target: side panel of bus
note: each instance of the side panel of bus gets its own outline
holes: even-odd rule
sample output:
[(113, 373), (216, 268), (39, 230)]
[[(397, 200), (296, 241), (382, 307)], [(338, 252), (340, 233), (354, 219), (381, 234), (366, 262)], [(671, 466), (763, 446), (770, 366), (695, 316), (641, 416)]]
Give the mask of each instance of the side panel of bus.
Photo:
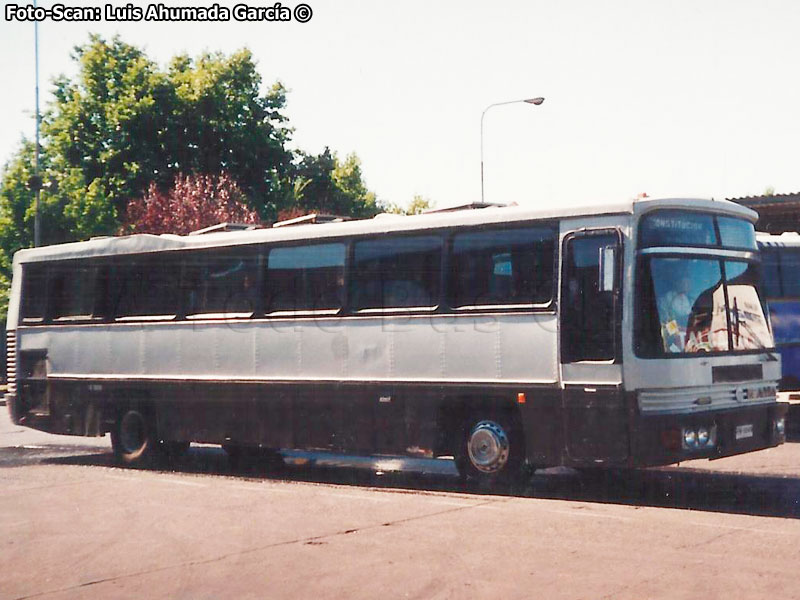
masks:
[(763, 269), (763, 288), (769, 308), (771, 324), (776, 346), (780, 353), (782, 364), (782, 377), (779, 387), (784, 391), (800, 390), (800, 248), (781, 245), (761, 245), (761, 250)]
[(109, 430), (122, 406), (143, 406), (157, 422), (160, 437), (170, 440), (321, 449), (372, 453), (425, 455), (450, 454), (460, 418), (472, 407), (499, 404), (518, 412), (525, 429), (529, 456), (539, 464), (559, 463), (563, 448), (556, 340), (557, 320), (554, 310), (521, 312), (354, 317), (337, 318), (212, 320), (149, 322), (21, 325), (16, 331), (16, 354), (19, 358), (21, 387), (17, 405), (27, 425), (50, 431), (95, 436)]

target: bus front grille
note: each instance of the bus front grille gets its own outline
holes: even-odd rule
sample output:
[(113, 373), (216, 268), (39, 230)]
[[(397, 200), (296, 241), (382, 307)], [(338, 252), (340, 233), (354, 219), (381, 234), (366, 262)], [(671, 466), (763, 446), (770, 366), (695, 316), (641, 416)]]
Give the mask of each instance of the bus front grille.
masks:
[(643, 414), (664, 414), (690, 412), (699, 412), (740, 407), (747, 405), (770, 403), (775, 402), (777, 397), (777, 387), (776, 382), (764, 382), (760, 384), (726, 385), (718, 385), (706, 388), (695, 388), (644, 390), (640, 391), (638, 396), (639, 408)]
[(7, 331), (6, 348), (7, 387), (7, 393), (12, 395), (17, 393), (17, 372), (16, 333), (12, 329), (11, 331)]

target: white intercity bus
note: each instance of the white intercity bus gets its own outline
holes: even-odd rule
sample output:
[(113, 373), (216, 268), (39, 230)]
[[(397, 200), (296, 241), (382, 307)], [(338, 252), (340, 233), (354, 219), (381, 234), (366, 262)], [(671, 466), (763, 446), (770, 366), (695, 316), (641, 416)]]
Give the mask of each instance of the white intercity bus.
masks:
[(55, 433), (94, 436), (110, 433), (114, 451), (122, 462), (136, 462), (198, 442), (221, 445), (234, 455), (247, 450), (310, 449), (376, 455), (454, 457), (462, 475), (490, 481), (513, 475), (523, 466), (659, 466), (695, 458), (716, 458), (775, 446), (783, 442), (785, 406), (775, 399), (780, 369), (760, 291), (760, 264), (754, 232), (755, 212), (724, 200), (646, 199), (580, 208), (490, 207), (355, 221), (176, 236), (134, 235), (22, 250), (15, 255), (8, 323), (8, 404), (15, 423)]

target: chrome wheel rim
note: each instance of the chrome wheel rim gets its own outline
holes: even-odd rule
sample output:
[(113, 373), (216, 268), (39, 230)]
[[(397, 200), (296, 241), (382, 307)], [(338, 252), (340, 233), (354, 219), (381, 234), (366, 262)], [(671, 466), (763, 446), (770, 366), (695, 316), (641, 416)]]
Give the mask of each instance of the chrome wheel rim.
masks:
[(508, 436), (500, 425), (492, 421), (481, 421), (471, 430), (467, 445), (468, 453), (472, 466), (480, 472), (491, 473), (500, 471), (508, 461), (509, 453), (509, 443)]
[(143, 447), (146, 442), (146, 426), (143, 418), (141, 414), (135, 411), (129, 411), (124, 416), (120, 424), (120, 444), (125, 453), (132, 454), (137, 452)]

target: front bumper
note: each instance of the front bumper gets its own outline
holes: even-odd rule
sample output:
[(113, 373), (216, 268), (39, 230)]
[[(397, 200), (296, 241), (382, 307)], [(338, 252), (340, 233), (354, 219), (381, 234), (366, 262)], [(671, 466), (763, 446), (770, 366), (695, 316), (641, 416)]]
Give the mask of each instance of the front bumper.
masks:
[[(643, 415), (634, 420), (631, 435), (631, 466), (650, 466), (665, 465), (698, 458), (716, 459), (777, 446), (785, 442), (785, 433), (776, 428), (777, 419), (785, 419), (789, 405), (783, 402), (765, 405), (686, 415)], [(687, 428), (699, 428), (716, 429), (716, 440), (714, 446), (699, 448), (687, 448), (682, 442), (682, 431)], [(751, 435), (742, 436), (742, 432), (750, 431)], [(740, 435), (737, 440), (737, 427)]]

